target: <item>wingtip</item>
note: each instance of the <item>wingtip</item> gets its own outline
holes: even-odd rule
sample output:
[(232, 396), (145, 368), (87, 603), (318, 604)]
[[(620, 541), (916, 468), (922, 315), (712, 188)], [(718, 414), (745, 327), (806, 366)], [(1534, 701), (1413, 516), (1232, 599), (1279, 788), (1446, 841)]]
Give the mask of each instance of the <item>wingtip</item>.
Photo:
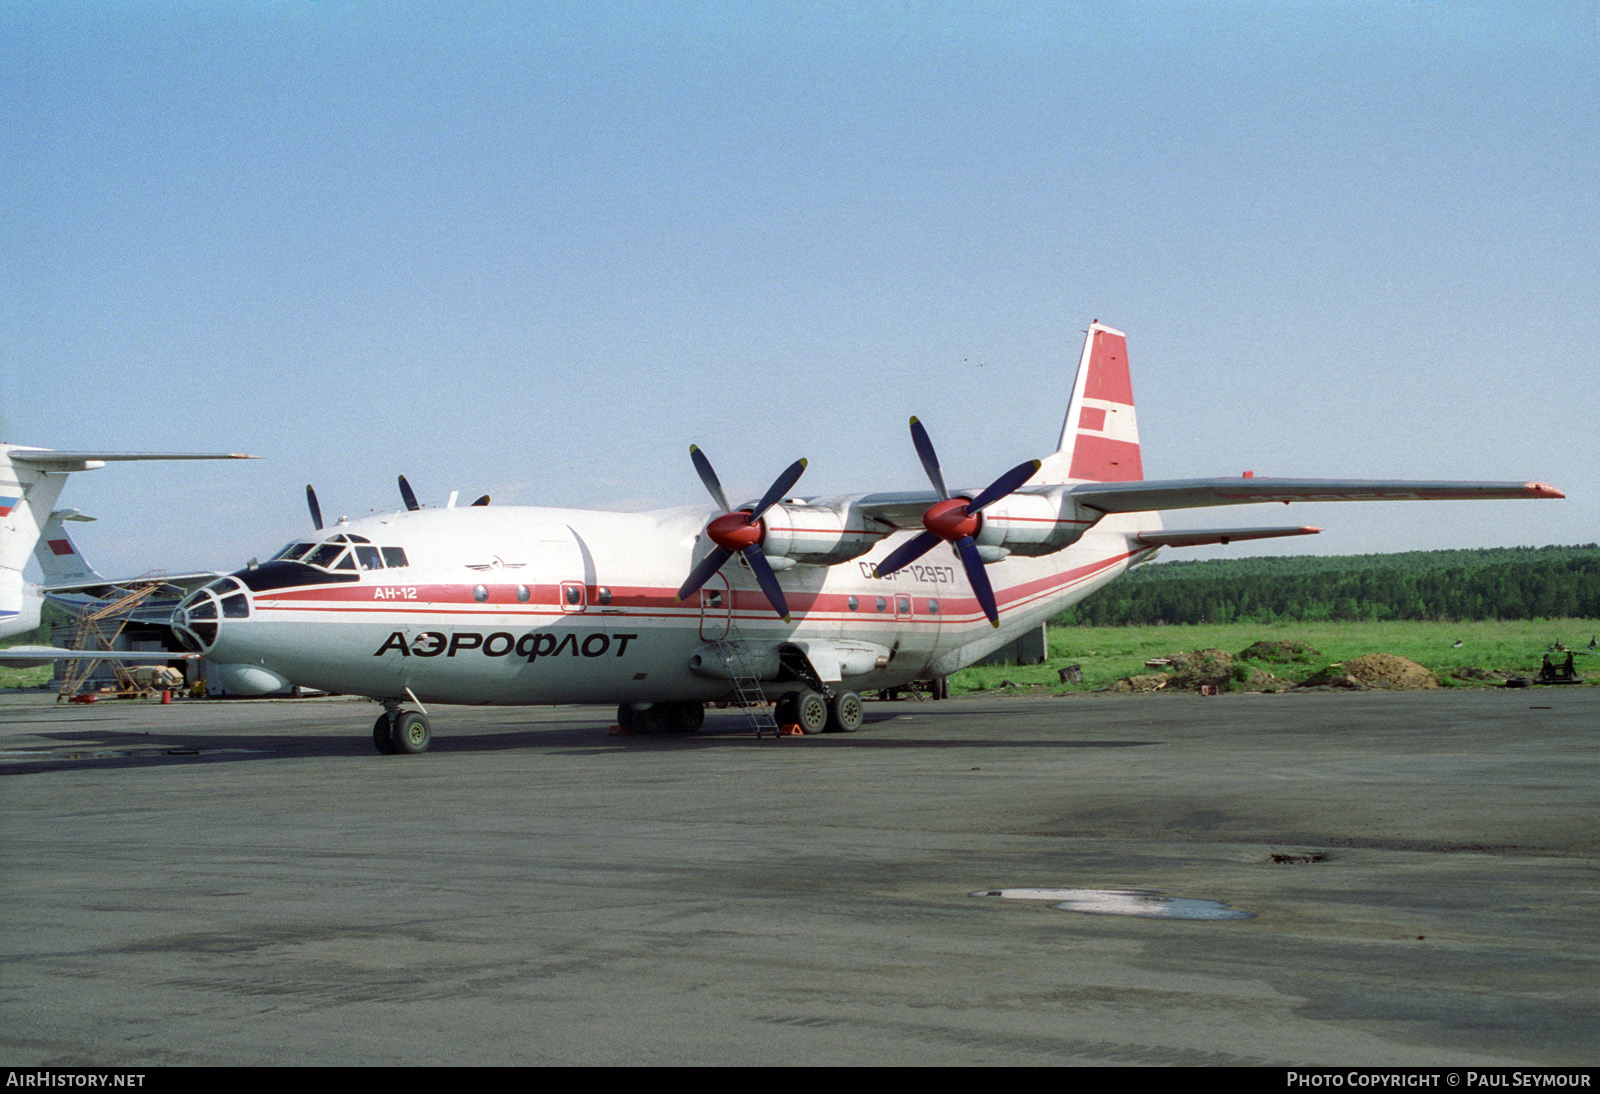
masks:
[(1531, 482), (1524, 485), (1528, 497), (1541, 498), (1564, 499), (1565, 494), (1550, 484), (1539, 482)]

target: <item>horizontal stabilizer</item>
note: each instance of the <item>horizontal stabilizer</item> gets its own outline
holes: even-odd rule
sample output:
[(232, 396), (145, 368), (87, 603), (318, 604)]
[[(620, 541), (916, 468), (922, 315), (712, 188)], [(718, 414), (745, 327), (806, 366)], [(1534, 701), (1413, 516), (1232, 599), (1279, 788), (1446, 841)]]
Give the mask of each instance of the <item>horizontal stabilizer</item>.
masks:
[(1251, 540), (1317, 534), (1322, 529), (1309, 526), (1294, 527), (1268, 527), (1200, 530), (1174, 530), (1137, 533), (1135, 537), (1139, 543), (1149, 546), (1165, 546), (1182, 547), (1215, 544), (1228, 544), (1233, 541)]
[(1545, 498), (1562, 498), (1566, 495), (1550, 485), (1537, 482), (1474, 482), (1386, 480), (1337, 480), (1253, 477), (1168, 480), (1114, 483), (1087, 483), (1069, 488), (1070, 497), (1084, 506), (1109, 513), (1146, 511), (1273, 502), (1319, 502), (1391, 500), (1479, 500)]

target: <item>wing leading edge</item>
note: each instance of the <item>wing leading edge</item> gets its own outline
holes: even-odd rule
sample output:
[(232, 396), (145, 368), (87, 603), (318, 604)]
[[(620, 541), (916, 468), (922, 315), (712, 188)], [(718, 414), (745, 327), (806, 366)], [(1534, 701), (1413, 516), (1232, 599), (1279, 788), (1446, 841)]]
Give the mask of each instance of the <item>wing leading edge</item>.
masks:
[(1067, 494), (1079, 504), (1106, 514), (1272, 502), (1319, 502), (1393, 500), (1473, 500), (1562, 498), (1566, 495), (1552, 486), (1538, 482), (1483, 482), (1269, 478), (1215, 478), (1105, 483), (1084, 483), (1070, 487)]

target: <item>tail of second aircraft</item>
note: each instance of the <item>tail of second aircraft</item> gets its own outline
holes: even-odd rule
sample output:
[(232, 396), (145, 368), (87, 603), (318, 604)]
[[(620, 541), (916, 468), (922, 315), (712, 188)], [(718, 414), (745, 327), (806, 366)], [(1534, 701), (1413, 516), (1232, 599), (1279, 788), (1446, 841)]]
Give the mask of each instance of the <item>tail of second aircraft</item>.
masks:
[(101, 576), (87, 561), (70, 538), (63, 524), (63, 520), (90, 521), (95, 518), (84, 516), (74, 509), (52, 511), (35, 546), (34, 555), (44, 575), (46, 586), (71, 584), (102, 580)]
[(1125, 337), (1124, 333), (1096, 322), (1089, 327), (1056, 452), (1045, 458), (1036, 482), (1136, 482), (1144, 479)]

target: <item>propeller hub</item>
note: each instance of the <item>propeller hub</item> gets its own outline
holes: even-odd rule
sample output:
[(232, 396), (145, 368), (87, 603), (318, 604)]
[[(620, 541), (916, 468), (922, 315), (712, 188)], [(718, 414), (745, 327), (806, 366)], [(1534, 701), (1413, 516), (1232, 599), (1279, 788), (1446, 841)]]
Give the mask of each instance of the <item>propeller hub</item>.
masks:
[(760, 521), (751, 520), (751, 510), (737, 510), (713, 519), (707, 526), (706, 533), (716, 545), (730, 551), (738, 552), (748, 547), (759, 545), (763, 537), (763, 528)]
[(967, 536), (977, 536), (981, 523), (981, 516), (968, 511), (970, 503), (968, 499), (956, 497), (935, 504), (924, 513), (922, 521), (927, 531), (947, 542), (953, 542)]

